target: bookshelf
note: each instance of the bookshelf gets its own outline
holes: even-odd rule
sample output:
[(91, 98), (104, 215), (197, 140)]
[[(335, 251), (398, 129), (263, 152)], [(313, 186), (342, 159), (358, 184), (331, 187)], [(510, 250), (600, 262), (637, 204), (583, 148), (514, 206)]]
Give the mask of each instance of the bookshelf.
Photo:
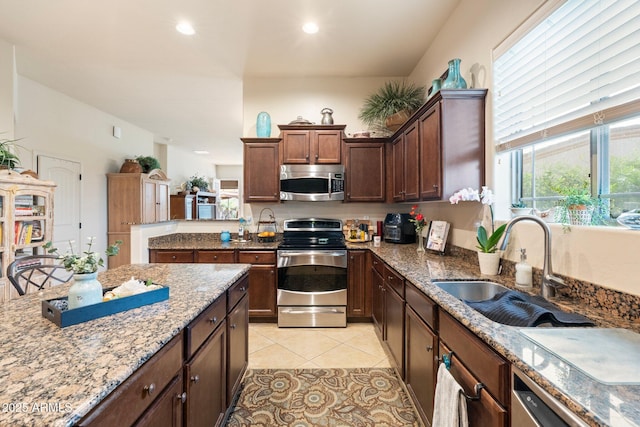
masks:
[(25, 256), (46, 253), (42, 247), (47, 242), (52, 240), (53, 220), (53, 194), (56, 186), (54, 182), (36, 179), (28, 175), (22, 175), (16, 172), (0, 169), (0, 303), (19, 296), (5, 275), (8, 265), (16, 259)]

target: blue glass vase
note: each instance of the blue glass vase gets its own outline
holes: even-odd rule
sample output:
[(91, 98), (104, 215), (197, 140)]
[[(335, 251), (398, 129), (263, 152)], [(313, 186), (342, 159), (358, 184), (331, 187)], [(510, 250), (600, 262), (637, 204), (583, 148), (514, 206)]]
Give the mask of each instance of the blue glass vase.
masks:
[(467, 84), (460, 74), (460, 65), (461, 59), (456, 58), (449, 61), (448, 66), (449, 64), (448, 76), (442, 84), (442, 89), (467, 89)]
[(271, 131), (271, 119), (269, 114), (265, 112), (260, 112), (257, 117), (256, 128), (257, 136), (260, 137), (266, 137), (264, 138), (270, 137)]

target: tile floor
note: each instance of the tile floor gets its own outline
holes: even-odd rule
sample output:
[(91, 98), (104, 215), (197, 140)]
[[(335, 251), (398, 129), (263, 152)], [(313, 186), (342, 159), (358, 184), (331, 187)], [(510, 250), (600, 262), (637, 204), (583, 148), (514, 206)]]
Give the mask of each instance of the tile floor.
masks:
[(373, 324), (367, 323), (360, 323), (350, 324), (345, 328), (278, 328), (276, 324), (258, 323), (250, 323), (249, 328), (249, 369), (282, 368), (351, 368), (374, 367), (391, 367), (387, 356), (380, 343), (374, 330)]

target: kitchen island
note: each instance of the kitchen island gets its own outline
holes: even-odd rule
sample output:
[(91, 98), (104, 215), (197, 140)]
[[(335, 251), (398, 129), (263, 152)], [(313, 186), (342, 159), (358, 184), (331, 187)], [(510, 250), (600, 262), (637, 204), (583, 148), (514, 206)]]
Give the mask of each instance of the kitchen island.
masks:
[(205, 309), (215, 301), (226, 296), (226, 291), (247, 273), (250, 266), (246, 264), (142, 264), (123, 266), (100, 273), (98, 277), (104, 288), (118, 286), (132, 277), (150, 280), (169, 287), (170, 295), (168, 300), (61, 329), (41, 315), (41, 301), (67, 295), (69, 285), (61, 286), (4, 303), (1, 308), (0, 321), (2, 332), (0, 350), (0, 425), (67, 426), (77, 422), (184, 329)]

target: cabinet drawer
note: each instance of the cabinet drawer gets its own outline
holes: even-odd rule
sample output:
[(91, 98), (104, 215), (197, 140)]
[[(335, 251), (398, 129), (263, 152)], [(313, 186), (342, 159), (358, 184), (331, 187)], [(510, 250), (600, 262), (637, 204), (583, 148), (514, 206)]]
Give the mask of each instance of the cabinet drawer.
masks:
[(274, 251), (240, 251), (238, 255), (238, 263), (263, 264), (275, 264), (276, 260), (276, 255)]
[[(468, 417), (474, 424), (489, 427), (507, 427), (507, 412), (505, 408), (488, 393), (486, 389), (481, 389), (479, 393), (480, 400), (467, 400)], [(451, 361), (450, 373), (462, 387), (468, 396), (476, 396), (475, 384), (482, 381), (475, 377), (460, 361), (454, 351)], [(441, 355), (450, 353), (451, 350), (441, 343), (439, 351)]]
[(158, 250), (153, 253), (154, 255), (151, 262), (160, 263), (194, 263), (194, 256), (193, 251), (189, 250)]
[(375, 255), (372, 255), (372, 266), (375, 271), (377, 271), (380, 276), (384, 277), (384, 263), (380, 258)]
[(407, 283), (405, 287), (405, 298), (407, 303), (432, 329), (436, 330), (436, 315), (437, 305), (428, 297), (412, 284)]
[(82, 426), (117, 426), (132, 425), (149, 406), (161, 395), (163, 390), (176, 376), (182, 368), (183, 360), (183, 344), (182, 335), (180, 334), (174, 338), (132, 375), (112, 392), (90, 413), (78, 424)]
[(487, 389), (501, 404), (506, 405), (508, 398), (509, 364), (477, 337), (448, 314), (440, 310), (439, 321), (439, 331), (440, 339), (453, 351), (456, 356), (476, 378), (485, 385)]
[(235, 263), (235, 254), (233, 250), (198, 250), (196, 254), (196, 263)]
[(237, 283), (227, 290), (227, 296), (228, 304), (227, 306), (228, 312), (231, 312), (237, 303), (248, 293), (249, 285), (249, 276), (247, 272)]
[(188, 325), (185, 330), (186, 348), (186, 358), (189, 359), (222, 322), (225, 319), (227, 308), (225, 295), (223, 294)]
[(405, 293), (404, 278), (392, 269), (385, 265), (384, 277), (385, 283), (389, 285), (397, 293), (404, 299)]

